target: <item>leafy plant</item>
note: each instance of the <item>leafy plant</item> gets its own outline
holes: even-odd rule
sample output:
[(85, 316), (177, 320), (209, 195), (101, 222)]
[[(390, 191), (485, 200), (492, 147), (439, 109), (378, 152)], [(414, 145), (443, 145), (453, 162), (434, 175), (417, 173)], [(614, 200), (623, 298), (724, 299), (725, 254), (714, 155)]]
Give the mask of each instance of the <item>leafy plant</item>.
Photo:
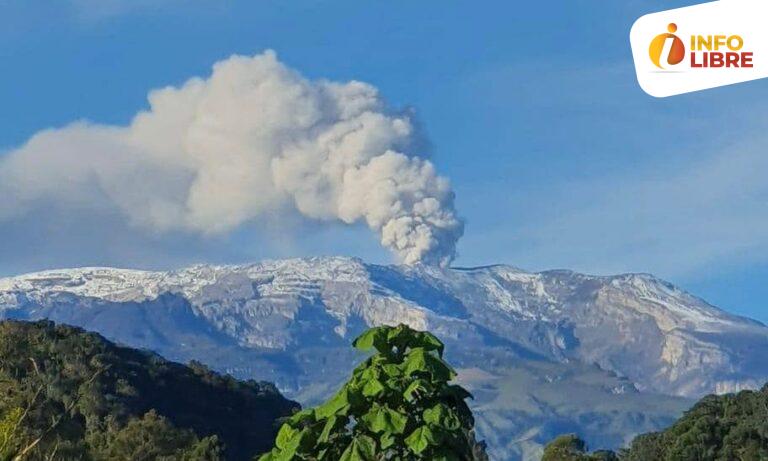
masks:
[(260, 457), (260, 461), (316, 460), (341, 461), (408, 460), (470, 460), (483, 458), (482, 447), (475, 442), (473, 431), (474, 419), (465, 401), (471, 394), (458, 385), (448, 383), (457, 375), (443, 359), (444, 344), (431, 333), (416, 331), (405, 325), (395, 327), (383, 326), (370, 329), (357, 338), (352, 345), (365, 352), (372, 349), (376, 352), (354, 370), (351, 378), (334, 396), (318, 407), (302, 411), (289, 418), (280, 428), (273, 451)]

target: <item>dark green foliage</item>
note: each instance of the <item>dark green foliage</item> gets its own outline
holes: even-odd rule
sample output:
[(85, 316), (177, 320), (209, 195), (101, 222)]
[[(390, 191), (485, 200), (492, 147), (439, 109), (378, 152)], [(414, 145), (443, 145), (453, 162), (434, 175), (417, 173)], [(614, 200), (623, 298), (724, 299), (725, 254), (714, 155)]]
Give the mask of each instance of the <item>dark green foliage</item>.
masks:
[(546, 446), (541, 461), (580, 461), (584, 459), (586, 447), (584, 441), (572, 433), (567, 435), (562, 435), (558, 437)]
[(223, 459), (221, 447), (216, 436), (209, 437), (199, 441), (193, 431), (175, 428), (164, 418), (158, 415), (155, 411), (150, 411), (140, 419), (133, 418), (124, 427), (114, 430), (100, 433), (90, 438), (90, 454), (95, 459), (111, 460), (124, 459), (135, 461), (156, 461), (166, 460), (193, 461), (216, 460)]
[(745, 391), (735, 394), (706, 397), (699, 402), (671, 427), (665, 431), (636, 438), (627, 452), (625, 460), (644, 460), (651, 456), (660, 461), (670, 460), (725, 461), (735, 460), (744, 461), (758, 461), (768, 459), (768, 385), (759, 391)]
[[(743, 391), (737, 394), (705, 397), (669, 428), (661, 432), (645, 434), (635, 438), (629, 448), (621, 451), (617, 458), (623, 461), (763, 461), (768, 459), (768, 384), (759, 391)], [(586, 455), (583, 442), (572, 436), (560, 436), (546, 447), (543, 461), (579, 461), (605, 458), (593, 458), (600, 453)]]
[(559, 436), (545, 448), (541, 461), (615, 461), (618, 459), (615, 454), (609, 451), (599, 451), (589, 454), (586, 450), (586, 446), (585, 442), (573, 434)]
[(622, 450), (621, 455), (623, 461), (663, 460), (663, 448), (660, 433), (650, 433), (637, 436), (632, 442), (631, 449), (627, 450)]
[(316, 460), (339, 461), (398, 460), (486, 460), (482, 446), (475, 442), (473, 431), (474, 420), (465, 400), (471, 395), (460, 386), (449, 384), (456, 374), (442, 359), (443, 345), (433, 334), (413, 330), (403, 324), (397, 327), (378, 327), (369, 330), (355, 340), (354, 347), (363, 350), (375, 349), (375, 353), (355, 369), (350, 380), (331, 398), (321, 406), (300, 412), (289, 419), (280, 429), (273, 450), (260, 458), (261, 461)]
[(0, 323), (0, 461), (13, 459), (22, 452), (24, 460), (118, 460), (211, 461), (224, 459), (243, 460), (268, 449), (276, 432), (275, 419), (291, 414), (299, 406), (281, 397), (272, 384), (243, 382), (213, 373), (201, 365), (192, 363), (189, 367), (167, 361), (152, 353), (115, 346), (100, 336), (71, 327), (45, 322), (32, 323), (5, 321)]

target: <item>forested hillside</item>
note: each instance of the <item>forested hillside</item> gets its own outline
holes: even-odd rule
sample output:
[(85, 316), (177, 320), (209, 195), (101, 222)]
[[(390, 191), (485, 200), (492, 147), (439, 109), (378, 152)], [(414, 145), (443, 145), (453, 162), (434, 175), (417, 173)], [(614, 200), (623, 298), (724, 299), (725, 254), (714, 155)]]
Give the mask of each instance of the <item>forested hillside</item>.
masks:
[(758, 391), (744, 391), (734, 394), (708, 396), (702, 399), (666, 430), (641, 435), (635, 438), (628, 449), (622, 450), (617, 454), (606, 452), (587, 453), (584, 442), (573, 435), (561, 436), (547, 446), (542, 461), (583, 461), (600, 460), (645, 461), (760, 461), (768, 459), (768, 384)]
[(46, 321), (32, 322), (0, 321), (0, 459), (5, 460), (147, 460), (186, 461), (245, 460), (269, 449), (276, 433), (278, 418), (292, 414), (298, 408), (297, 404), (282, 397), (272, 384), (252, 381), (244, 382), (214, 373), (194, 362), (187, 366), (170, 362), (153, 353), (117, 346), (96, 334)]
[(734, 394), (706, 397), (700, 401), (670, 428), (661, 432), (647, 434), (637, 437), (623, 458), (629, 461), (658, 460), (696, 460), (705, 461), (726, 460), (759, 461), (768, 459), (768, 386), (764, 386), (760, 391), (744, 391)]

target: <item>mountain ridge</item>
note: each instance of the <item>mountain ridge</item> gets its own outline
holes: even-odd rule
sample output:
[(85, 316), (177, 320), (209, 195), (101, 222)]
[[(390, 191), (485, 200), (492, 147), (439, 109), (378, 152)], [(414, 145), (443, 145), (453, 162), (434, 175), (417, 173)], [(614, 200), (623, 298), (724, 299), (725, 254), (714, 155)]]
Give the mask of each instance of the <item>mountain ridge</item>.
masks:
[[(388, 266), (368, 264), (357, 258), (330, 257), (264, 261), (245, 265), (196, 265), (176, 271), (143, 271), (100, 267), (43, 271), (0, 279), (0, 309), (7, 311), (26, 302), (51, 295), (69, 294), (117, 302), (141, 302), (155, 299), (166, 293), (179, 294), (193, 302), (194, 315), (210, 320), (218, 314), (206, 308), (206, 290), (217, 288), (228, 290), (227, 297), (238, 296), (242, 299), (271, 297), (278, 301), (280, 296), (317, 297), (328, 283), (350, 283), (368, 290), (373, 298), (396, 302), (368, 313), (372, 323), (394, 320), (397, 315), (406, 315), (404, 319), (424, 328), (428, 317), (445, 321), (470, 320), (466, 305), (476, 301), (462, 299), (454, 293), (466, 288), (484, 290), (478, 302), (500, 309), (514, 321), (539, 321), (551, 326), (576, 324), (585, 329), (597, 319), (612, 320), (630, 312), (653, 322), (665, 345), (654, 371), (669, 374), (668, 385), (649, 385), (619, 364), (614, 364), (594, 348), (584, 348), (582, 339), (578, 347), (585, 350), (578, 358), (589, 363), (598, 362), (604, 368), (632, 378), (640, 384), (662, 392), (696, 397), (707, 393), (740, 390), (738, 376), (731, 376), (729, 380), (695, 384), (688, 387), (675, 383), (675, 369), (693, 349), (680, 350), (688, 346), (707, 346), (704, 336), (713, 334), (748, 333), (765, 341), (768, 337), (768, 329), (760, 322), (723, 311), (653, 275), (631, 273), (612, 276), (594, 276), (561, 269), (533, 272), (506, 265), (443, 269), (427, 266)], [(551, 342), (544, 354), (561, 359), (562, 352), (571, 352), (564, 337)], [(250, 338), (254, 345), (280, 349), (288, 347), (283, 341), (272, 343), (254, 336)], [(707, 351), (699, 350), (698, 358), (705, 366), (717, 356), (699, 356)], [(345, 318), (334, 330), (343, 335)], [(744, 387), (757, 387), (759, 382), (745, 381)], [(580, 312), (576, 309), (590, 304), (591, 310)], [(617, 294), (612, 288), (631, 292)], [(21, 293), (21, 299), (14, 300), (14, 293)], [(398, 313), (386, 315), (386, 308)], [(275, 275), (283, 279), (273, 284)], [(623, 308), (606, 312), (617, 305)], [(593, 295), (598, 299), (582, 299)]]
[[(265, 261), (243, 265), (199, 265), (173, 271), (144, 271), (91, 268), (44, 271), (0, 280), (0, 317), (27, 319), (48, 318), (102, 332), (105, 336), (130, 345), (149, 348), (177, 361), (197, 360), (240, 377), (273, 381), (289, 397), (311, 405), (326, 397), (361, 357), (349, 349), (350, 340), (364, 329), (374, 325), (406, 323), (413, 328), (432, 331), (446, 342), (448, 358), (478, 398), (472, 409), (479, 415), (478, 425), (496, 459), (537, 459), (542, 444), (561, 432), (575, 431), (584, 434), (591, 446), (615, 448), (634, 433), (655, 430), (674, 420), (690, 401), (685, 398), (759, 387), (768, 375), (768, 363), (753, 351), (768, 351), (768, 328), (758, 322), (730, 314), (652, 275), (592, 276), (565, 270), (529, 272), (507, 265), (459, 268), (367, 264), (358, 258), (323, 257)], [(651, 405), (646, 395), (666, 394), (665, 405)], [(577, 389), (583, 404), (568, 401), (569, 389)]]

